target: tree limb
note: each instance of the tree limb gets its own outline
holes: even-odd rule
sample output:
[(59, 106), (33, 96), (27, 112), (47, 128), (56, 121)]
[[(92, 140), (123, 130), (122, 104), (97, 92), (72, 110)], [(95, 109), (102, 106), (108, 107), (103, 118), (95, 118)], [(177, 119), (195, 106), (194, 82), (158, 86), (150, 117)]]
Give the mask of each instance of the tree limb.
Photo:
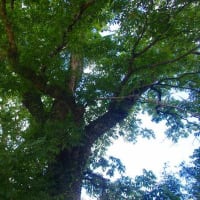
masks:
[(86, 138), (88, 142), (88, 145), (92, 145), (95, 141), (105, 133), (108, 131), (118, 123), (121, 123), (128, 115), (130, 111), (133, 106), (144, 92), (149, 88), (147, 87), (142, 87), (138, 89), (136, 89), (132, 92), (132, 96), (128, 98), (123, 98), (117, 97), (111, 101), (110, 105), (107, 112), (103, 115), (98, 118), (85, 127)]
[(143, 37), (147, 27), (147, 17), (145, 17), (145, 23), (141, 32), (141, 33), (134, 44), (132, 50), (132, 58), (134, 58), (136, 54), (135, 50), (139, 44), (142, 38)]
[(200, 91), (197, 87), (197, 89), (195, 88), (180, 86), (178, 86), (170, 84), (165, 83), (163, 82), (170, 81), (178, 81), (185, 77), (185, 76), (189, 76), (199, 74), (200, 72), (200, 71), (195, 71), (197, 72), (189, 72), (183, 73), (176, 77), (172, 77), (164, 78), (156, 82), (154, 85), (166, 86), (167, 87), (178, 88), (188, 90), (194, 91), (198, 93), (200, 92)]
[(198, 55), (200, 55), (200, 52), (196, 51), (197, 52), (193, 52), (193, 54)]
[(191, 116), (196, 118), (200, 118), (200, 114), (198, 113), (191, 112), (182, 108), (179, 106), (173, 105), (169, 103), (161, 101), (157, 101), (154, 99), (148, 99), (142, 98), (140, 101), (140, 102), (145, 103), (149, 103), (154, 104), (160, 107), (164, 107), (173, 108), (182, 112), (188, 112)]
[(161, 37), (157, 37), (157, 38), (152, 41), (152, 42), (139, 52), (137, 53), (135, 53), (135, 57), (139, 57), (140, 56), (146, 52), (152, 47), (159, 41), (161, 40)]
[(59, 98), (64, 95), (66, 97), (68, 96), (65, 91), (60, 88), (60, 87), (53, 85), (47, 84), (47, 81), (45, 77), (41, 75), (37, 75), (31, 68), (23, 66), (20, 65), (19, 60), (19, 54), (17, 48), (17, 46), (15, 40), (14, 32), (12, 28), (12, 26), (8, 19), (6, 11), (6, 2), (7, 1), (3, 0), (0, 2), (2, 2), (0, 8), (0, 15), (4, 24), (7, 38), (8, 38), (9, 49), (8, 50), (8, 57), (11, 62), (14, 71), (22, 77), (28, 81), (32, 83), (35, 88), (54, 98)]
[[(12, 24), (9, 21), (7, 16), (6, 7), (6, 0), (2, 0), (1, 3), (0, 11), (0, 15), (4, 24), (6, 34), (8, 41), (9, 46), (8, 50), (7, 55), (11, 63), (14, 68), (15, 73), (16, 72), (23, 77), (33, 82), (36, 86), (42, 85), (42, 80), (39, 79), (31, 69), (24, 70), (20, 69), (19, 62), (19, 56), (16, 43), (15, 40), (14, 32), (12, 28)], [(44, 121), (44, 113), (43, 105), (41, 101), (40, 95), (34, 92), (29, 87), (28, 91), (23, 94), (23, 103), (24, 105), (29, 111), (36, 120), (41, 122)], [(11, 1), (11, 7), (13, 10), (14, 6), (14, 1)]]
[(176, 77), (170, 77), (162, 79), (157, 82), (159, 84), (165, 81), (172, 80), (179, 80), (184, 77), (189, 75), (193, 75), (198, 74), (200, 73), (200, 71), (195, 71), (197, 72), (187, 72), (183, 73)]
[(146, 68), (149, 67), (147, 68), (154, 67), (155, 67), (163, 65), (171, 64), (176, 62), (180, 60), (185, 57), (186, 57), (191, 54), (197, 49), (200, 47), (200, 45), (198, 45), (198, 46), (194, 48), (179, 56), (173, 59), (164, 61), (162, 62), (151, 64), (150, 65), (141, 67), (141, 68), (146, 67)]
[(159, 84), (153, 84), (156, 85), (167, 87), (174, 88), (178, 88), (186, 90), (194, 91), (198, 93), (200, 92), (200, 89), (198, 89), (187, 87), (177, 86), (169, 84), (165, 84), (159, 83), (161, 84), (157, 83)]

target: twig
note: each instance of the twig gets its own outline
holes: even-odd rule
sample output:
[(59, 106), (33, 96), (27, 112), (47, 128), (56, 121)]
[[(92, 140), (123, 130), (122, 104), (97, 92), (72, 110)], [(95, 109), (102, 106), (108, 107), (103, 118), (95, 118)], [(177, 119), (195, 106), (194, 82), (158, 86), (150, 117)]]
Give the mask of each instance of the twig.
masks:
[[(152, 103), (160, 107), (168, 107), (173, 108), (179, 110), (183, 112), (188, 112), (188, 110), (186, 110), (178, 106), (172, 105), (166, 102), (161, 101), (157, 101), (153, 99), (143, 99), (141, 100), (140, 101), (140, 102), (145, 103)], [(190, 113), (192, 117), (199, 118), (200, 118), (200, 114), (199, 113), (189, 112)]]

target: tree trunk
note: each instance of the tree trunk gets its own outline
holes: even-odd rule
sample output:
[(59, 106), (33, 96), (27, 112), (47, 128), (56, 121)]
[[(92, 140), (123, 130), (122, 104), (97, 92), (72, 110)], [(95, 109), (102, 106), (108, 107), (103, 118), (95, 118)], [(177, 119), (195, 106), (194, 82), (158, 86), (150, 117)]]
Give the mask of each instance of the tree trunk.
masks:
[(54, 197), (57, 200), (57, 199), (70, 200), (80, 200), (81, 196), (81, 192), (83, 173), (89, 155), (87, 150), (81, 147), (75, 147), (75, 148), (68, 150), (62, 150), (56, 158), (54, 162), (49, 165), (49, 170), (48, 172), (50, 176), (51, 185), (49, 191), (50, 195)]

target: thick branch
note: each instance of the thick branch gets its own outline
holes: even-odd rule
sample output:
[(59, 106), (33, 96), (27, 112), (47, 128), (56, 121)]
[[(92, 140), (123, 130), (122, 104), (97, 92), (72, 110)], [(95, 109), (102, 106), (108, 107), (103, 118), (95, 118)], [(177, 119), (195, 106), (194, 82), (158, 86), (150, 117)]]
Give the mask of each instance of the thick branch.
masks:
[(137, 101), (139, 98), (148, 88), (144, 87), (133, 91), (132, 96), (132, 97), (121, 99), (115, 99), (111, 101), (110, 106), (107, 112), (102, 116), (92, 122), (87, 126), (85, 128), (86, 136), (88, 144), (88, 145), (92, 145), (95, 141), (105, 133), (108, 131), (118, 123), (121, 123), (128, 115), (131, 109)]
[(53, 98), (60, 99), (64, 99), (67, 101), (69, 101), (71, 97), (65, 90), (58, 86), (46, 83), (48, 82), (47, 79), (43, 76), (42, 75), (38, 75), (30, 68), (19, 66), (16, 65), (14, 69), (14, 71), (22, 77), (27, 81), (32, 84), (34, 88), (40, 91), (46, 95), (48, 95), (52, 97)]
[(69, 99), (68, 96), (65, 91), (58, 87), (59, 86), (55, 86), (48, 84), (47, 85), (47, 81), (44, 76), (38, 75), (30, 68), (23, 66), (20, 65), (19, 60), (19, 55), (17, 50), (17, 46), (15, 42), (14, 32), (12, 28), (12, 26), (7, 17), (6, 10), (6, 1), (4, 0), (2, 0), (0, 11), (1, 16), (4, 23), (6, 33), (8, 40), (9, 47), (8, 52), (8, 57), (10, 61), (14, 71), (22, 77), (32, 83), (35, 88), (41, 91), (45, 94), (49, 95), (54, 98), (60, 98), (64, 96), (67, 100)]

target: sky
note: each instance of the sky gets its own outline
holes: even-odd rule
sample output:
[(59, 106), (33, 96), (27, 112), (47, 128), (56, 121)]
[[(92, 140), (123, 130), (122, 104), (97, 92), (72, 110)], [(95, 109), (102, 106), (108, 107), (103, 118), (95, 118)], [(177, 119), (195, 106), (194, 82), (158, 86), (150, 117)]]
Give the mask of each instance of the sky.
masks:
[(158, 178), (161, 174), (165, 163), (169, 165), (171, 170), (174, 171), (178, 170), (176, 167), (183, 161), (189, 162), (189, 156), (192, 155), (194, 149), (200, 145), (200, 141), (196, 138), (191, 135), (190, 137), (186, 138), (179, 139), (178, 143), (175, 143), (166, 138), (164, 133), (165, 129), (165, 124), (161, 123), (157, 124), (152, 122), (149, 116), (143, 114), (143, 122), (147, 128), (150, 128), (154, 130), (157, 139), (153, 139), (139, 138), (137, 143), (133, 144), (125, 141), (121, 138), (115, 141), (111, 147), (108, 150), (107, 154), (114, 156), (121, 159), (122, 163), (126, 166), (126, 172), (128, 176), (133, 177), (137, 175), (141, 175), (144, 168), (148, 170), (152, 170)]

